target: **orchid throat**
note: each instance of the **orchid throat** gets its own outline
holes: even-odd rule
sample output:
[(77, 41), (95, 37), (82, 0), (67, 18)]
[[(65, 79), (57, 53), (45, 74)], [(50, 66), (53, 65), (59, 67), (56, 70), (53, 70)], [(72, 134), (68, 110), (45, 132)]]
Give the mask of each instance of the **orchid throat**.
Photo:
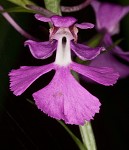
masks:
[(57, 32), (50, 38), (53, 39), (54, 39), (58, 41), (57, 44), (57, 49), (56, 53), (55, 64), (59, 65), (60, 66), (66, 66), (70, 64), (72, 60), (71, 59), (71, 54), (70, 41), (75, 39), (74, 38), (74, 37), (71, 32), (69, 28), (59, 28)]

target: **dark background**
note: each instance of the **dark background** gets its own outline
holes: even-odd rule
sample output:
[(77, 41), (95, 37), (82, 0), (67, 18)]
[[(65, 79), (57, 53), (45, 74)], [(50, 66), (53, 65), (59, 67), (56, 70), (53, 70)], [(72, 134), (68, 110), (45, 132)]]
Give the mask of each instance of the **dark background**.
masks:
[[(32, 57), (27, 47), (26, 49), (23, 44), (26, 39), (23, 37), (9, 25), (7, 21), (0, 15), (0, 150), (7, 150), (11, 149), (16, 150), (49, 150), (53, 149), (60, 150), (77, 150), (78, 148), (74, 142), (68, 134), (60, 124), (56, 120), (49, 117), (38, 110), (36, 106), (30, 103), (27, 99), (33, 100), (31, 96), (33, 92), (38, 90), (42, 88), (48, 84), (53, 75), (53, 73), (45, 75), (39, 79), (21, 96), (15, 97), (9, 89), (9, 84), (8, 73), (12, 69), (16, 69), (22, 66), (33, 66), (46, 64), (54, 60), (54, 56), (46, 60), (37, 60)], [(118, 81), (116, 85), (112, 87), (107, 87), (99, 85), (90, 85), (92, 84), (82, 82), (85, 87), (93, 94), (97, 96), (100, 100), (102, 104), (101, 109), (99, 114), (96, 114), (95, 118), (92, 122), (94, 132), (97, 144), (98, 150), (128, 150), (129, 148), (128, 139), (129, 141), (129, 89), (129, 77)], [(38, 21), (34, 18), (33, 14), (21, 13), (11, 13), (14, 19), (27, 31), (38, 38), (44, 41), (48, 39), (48, 31), (44, 30), (43, 26), (48, 27), (47, 23), (42, 23)], [(120, 45), (125, 51), (129, 50), (129, 14), (121, 21), (121, 31), (117, 38), (123, 37), (123, 40)], [(77, 18), (78, 22), (82, 22), (87, 21), (95, 23), (95, 17), (92, 9), (89, 5), (88, 7), (78, 12), (70, 13), (63, 13), (63, 15), (71, 15)], [(87, 40), (94, 34), (95, 30), (91, 31), (83, 31), (85, 30), (79, 32), (79, 42), (83, 42)], [(84, 0), (62, 0), (60, 4), (67, 6), (80, 4)], [(117, 3), (115, 4), (129, 5), (129, 0), (110, 0), (110, 2)], [(72, 125), (67, 126), (74, 132), (76, 136), (80, 137), (78, 126)], [(3, 6), (8, 7), (9, 3), (3, 0), (0, 0), (0, 4), (3, 4)], [(39, 5), (43, 6), (43, 0), (36, 1)]]

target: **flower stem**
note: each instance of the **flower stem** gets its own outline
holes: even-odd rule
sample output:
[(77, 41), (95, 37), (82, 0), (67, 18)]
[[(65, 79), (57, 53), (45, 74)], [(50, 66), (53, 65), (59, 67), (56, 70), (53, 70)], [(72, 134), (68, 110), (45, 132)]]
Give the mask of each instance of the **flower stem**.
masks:
[(80, 150), (88, 150), (85, 146), (84, 144), (83, 146), (83, 144), (71, 131), (62, 121), (57, 120), (64, 128), (69, 134), (75, 142)]
[(36, 12), (37, 13), (41, 14), (46, 17), (50, 17), (54, 15), (58, 15), (57, 14), (51, 11), (39, 6), (33, 5), (27, 4), (29, 5), (26, 5), (27, 8), (32, 10)]
[[(17, 31), (23, 36), (28, 39), (37, 40), (37, 39), (32, 36), (22, 29), (13, 19), (7, 12), (3, 12), (2, 14), (5, 19), (11, 24), (13, 28)], [(0, 6), (0, 10), (4, 10), (2, 6)]]
[(64, 12), (73, 12), (78, 11), (88, 6), (92, 0), (85, 0), (84, 2), (79, 5), (70, 7), (69, 6), (65, 7), (67, 6), (61, 6), (61, 11)]
[(91, 124), (92, 123), (88, 122), (83, 126), (79, 126), (80, 131), (82, 139), (82, 140), (84, 144), (87, 148), (87, 150), (97, 150), (95, 139)]

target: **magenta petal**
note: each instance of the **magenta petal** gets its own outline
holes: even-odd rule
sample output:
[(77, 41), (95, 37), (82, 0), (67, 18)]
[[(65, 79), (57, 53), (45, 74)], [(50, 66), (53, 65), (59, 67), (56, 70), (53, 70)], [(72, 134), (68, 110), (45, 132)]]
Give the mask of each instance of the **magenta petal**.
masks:
[[(115, 69), (113, 70), (115, 70), (119, 73), (120, 77), (120, 78), (124, 78), (128, 76), (129, 76), (129, 66), (119, 61), (118, 58), (123, 59), (125, 61), (129, 62), (129, 52), (124, 52), (120, 47), (116, 46), (113, 49), (101, 54), (95, 58), (95, 59), (91, 61), (90, 66), (101, 67), (110, 67)], [(103, 42), (102, 44), (106, 46), (104, 47), (108, 47), (112, 45), (113, 45), (112, 39), (111, 38), (109, 34), (106, 34), (104, 37)]]
[(86, 22), (80, 24), (76, 23), (75, 26), (82, 29), (90, 29), (94, 28), (94, 24), (90, 23), (84, 23)]
[(91, 4), (96, 14), (97, 26), (98, 29), (100, 30), (104, 28), (110, 33), (113, 34), (118, 33), (119, 29), (118, 30), (120, 20), (129, 12), (129, 6), (123, 7), (123, 6), (107, 3), (101, 3), (95, 0), (91, 3)]
[(56, 16), (52, 16), (51, 19), (54, 25), (54, 26), (59, 27), (69, 27), (73, 25), (77, 20), (73, 17), (68, 17)]
[(35, 18), (38, 20), (45, 22), (51, 22), (51, 19), (40, 14), (35, 14)]
[(82, 44), (74, 43), (76, 42), (71, 41), (71, 48), (78, 57), (83, 60), (91, 60), (95, 58), (96, 56), (100, 54), (100, 52), (105, 50), (106, 49), (102, 47), (92, 48), (91, 48)]
[(45, 59), (51, 56), (56, 49), (57, 47), (57, 41), (51, 41), (53, 42), (48, 41), (44, 42), (38, 42), (30, 40), (27, 40), (25, 43), (25, 45), (28, 45), (30, 49), (31, 53), (35, 58), (40, 59)]
[[(124, 52), (119, 46), (115, 46), (111, 51), (110, 53), (110, 51), (107, 53), (113, 54), (111, 55), (117, 56), (122, 59), (128, 62), (129, 62), (129, 52)], [(110, 35), (109, 34), (105, 34), (105, 35), (103, 39), (103, 43), (102, 44), (106, 46), (104, 47), (108, 47), (114, 44), (113, 43), (113, 42)], [(115, 57), (114, 58), (115, 60)], [(117, 62), (117, 59), (116, 60)]]
[(61, 68), (57, 68), (56, 73), (52, 81), (44, 88), (33, 94), (34, 99), (37, 106), (40, 109), (45, 113), (52, 117), (61, 120), (59, 119), (63, 119), (66, 123), (71, 124), (82, 125), (87, 121), (91, 120), (95, 114), (99, 112), (100, 103), (98, 99), (92, 95), (78, 83), (75, 79), (71, 74), (69, 68), (63, 67)]
[[(129, 52), (124, 52), (119, 46), (115, 46), (111, 51), (111, 53), (109, 50), (108, 54), (109, 53), (112, 55), (119, 56), (117, 57), (121, 58), (126, 61), (129, 62)], [(102, 44), (106, 46), (104, 47), (109, 47), (109, 46), (113, 45), (113, 42), (110, 35), (108, 33), (106, 34), (105, 35), (103, 39), (103, 43)], [(115, 60), (115, 57), (114, 58)], [(117, 59), (116, 60), (117, 62)]]
[(51, 18), (44, 17), (43, 15), (37, 14), (35, 16), (37, 20), (39, 20), (45, 22), (51, 22), (55, 25), (53, 26), (60, 27), (69, 27), (73, 25), (77, 20), (73, 17), (64, 17), (56, 15), (51, 17)]
[(121, 79), (122, 78), (129, 76), (129, 66), (128, 66), (124, 64), (123, 64), (115, 58), (111, 52), (106, 52), (102, 54), (101, 54), (95, 58), (95, 59), (91, 61), (90, 66), (101, 67), (110, 67), (112, 68), (119, 73)]
[(124, 52), (119, 46), (116, 46), (113, 51), (114, 54), (120, 58), (121, 58), (126, 61), (129, 62), (129, 50), (128, 52)]
[(107, 67), (99, 67), (85, 66), (80, 64), (74, 63), (71, 64), (71, 69), (85, 76), (85, 77), (89, 77), (88, 78), (93, 80), (94, 81), (103, 85), (106, 85), (107, 86), (115, 84), (119, 76), (119, 74), (115, 71), (114, 70), (114, 69)]
[(52, 70), (53, 68), (53, 64), (50, 64), (46, 65), (38, 67), (32, 67), (34, 66), (30, 67), (24, 66), (19, 69), (15, 70), (13, 70), (9, 73), (10, 79), (10, 88), (16, 96), (21, 95), (33, 82), (42, 75)]

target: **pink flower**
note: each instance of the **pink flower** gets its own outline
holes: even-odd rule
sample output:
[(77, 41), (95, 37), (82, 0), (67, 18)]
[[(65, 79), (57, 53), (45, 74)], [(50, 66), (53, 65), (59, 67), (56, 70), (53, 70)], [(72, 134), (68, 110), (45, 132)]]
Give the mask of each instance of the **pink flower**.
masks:
[(38, 108), (45, 113), (52, 117), (56, 119), (61, 119), (65, 121), (65, 123), (71, 124), (82, 125), (87, 121), (89, 121), (94, 118), (95, 113), (98, 113), (101, 104), (97, 98), (91, 94), (78, 83), (71, 73), (72, 70), (80, 74), (93, 80), (98, 83), (108, 86), (114, 84), (118, 78), (119, 74), (111, 68), (105, 67), (90, 67), (79, 64), (72, 61), (71, 54), (71, 48), (77, 56), (84, 60), (90, 60), (96, 57), (100, 52), (104, 50), (102, 47), (94, 48), (94, 49), (84, 45), (76, 43), (77, 39), (77, 31), (78, 31), (77, 27), (83, 29), (92, 28), (93, 24), (88, 23), (76, 24), (76, 19), (72, 17), (68, 17), (54, 16), (50, 18), (47, 18), (40, 15), (36, 15), (36, 19), (46, 22), (52, 22), (53, 26), (50, 30), (50, 40), (46, 42), (37, 42), (30, 40), (26, 41), (24, 45), (28, 45), (33, 56), (38, 59), (45, 59), (51, 56), (56, 49), (56, 57), (54, 62), (50, 64), (42, 66), (33, 67), (33, 66), (29, 67), (25, 66), (20, 68), (21, 69), (13, 70), (9, 73), (11, 85), (10, 86), (11, 91), (16, 95), (20, 95), (38, 78), (42, 75), (55, 69), (55, 74), (51, 82), (45, 87), (37, 92), (33, 93), (33, 97)]

